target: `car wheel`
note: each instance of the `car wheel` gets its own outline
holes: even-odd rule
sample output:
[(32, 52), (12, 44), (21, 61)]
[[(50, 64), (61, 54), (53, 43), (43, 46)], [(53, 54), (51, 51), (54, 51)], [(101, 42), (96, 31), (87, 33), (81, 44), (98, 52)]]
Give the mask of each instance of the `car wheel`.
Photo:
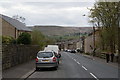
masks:
[(40, 69), (36, 67), (36, 71), (38, 71)]
[(61, 58), (61, 54), (59, 54), (59, 58)]
[(59, 69), (58, 68), (58, 66), (54, 67), (55, 70)]

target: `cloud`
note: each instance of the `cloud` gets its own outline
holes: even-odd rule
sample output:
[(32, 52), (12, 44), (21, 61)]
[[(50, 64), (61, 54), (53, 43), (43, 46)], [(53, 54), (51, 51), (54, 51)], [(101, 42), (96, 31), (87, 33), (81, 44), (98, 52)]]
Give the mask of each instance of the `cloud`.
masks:
[(37, 25), (35, 24), (44, 25), (61, 25), (78, 26), (84, 26), (89, 25), (87, 16), (81, 16), (84, 14), (88, 15), (89, 10), (86, 8), (91, 7), (93, 6), (93, 2), (64, 2), (38, 2), (40, 3), (32, 2), (34, 3), (28, 2), (21, 3), (7, 2), (2, 2), (2, 6), (0, 6), (1, 13), (0, 11), (0, 13), (10, 16), (17, 15), (15, 14), (22, 16), (26, 18), (26, 21), (25, 21), (27, 25)]
[(16, 3), (23, 2), (93, 2), (97, 1), (102, 2), (119, 2), (120, 0), (18, 0), (20, 1), (16, 0), (0, 0), (0, 2), (18, 2)]
[(95, 0), (18, 0), (20, 1), (16, 0), (1, 0), (1, 2), (95, 2)]

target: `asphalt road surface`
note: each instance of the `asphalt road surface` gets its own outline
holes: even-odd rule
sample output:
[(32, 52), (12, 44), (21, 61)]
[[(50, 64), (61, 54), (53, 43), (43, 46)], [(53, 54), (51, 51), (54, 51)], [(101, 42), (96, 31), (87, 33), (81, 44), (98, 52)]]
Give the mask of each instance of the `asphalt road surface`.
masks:
[(118, 67), (116, 67), (112, 65), (107, 64), (103, 62), (97, 60), (93, 60), (85, 57), (80, 54), (76, 54), (72, 53), (62, 52), (62, 55), (60, 63), (58, 70), (50, 69), (45, 69), (37, 71), (36, 71), (30, 76), (28, 77), (31, 78), (90, 78), (88, 79), (93, 78), (91, 79), (99, 80), (101, 78), (118, 78)]

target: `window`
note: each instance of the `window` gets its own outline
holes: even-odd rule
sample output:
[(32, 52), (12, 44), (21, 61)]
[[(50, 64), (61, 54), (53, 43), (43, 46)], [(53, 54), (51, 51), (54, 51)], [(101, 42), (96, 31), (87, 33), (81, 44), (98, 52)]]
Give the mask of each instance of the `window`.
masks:
[(40, 58), (48, 58), (53, 57), (53, 53), (51, 52), (41, 52), (36, 55)]

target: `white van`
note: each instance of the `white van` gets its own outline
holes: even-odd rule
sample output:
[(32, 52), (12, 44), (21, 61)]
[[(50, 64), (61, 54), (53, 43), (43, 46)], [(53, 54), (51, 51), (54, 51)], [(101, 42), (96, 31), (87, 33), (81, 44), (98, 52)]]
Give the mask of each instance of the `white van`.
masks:
[(45, 47), (44, 51), (53, 51), (59, 55), (60, 58), (61, 56), (60, 52), (59, 54), (59, 49), (58, 45), (47, 45), (49, 46)]

